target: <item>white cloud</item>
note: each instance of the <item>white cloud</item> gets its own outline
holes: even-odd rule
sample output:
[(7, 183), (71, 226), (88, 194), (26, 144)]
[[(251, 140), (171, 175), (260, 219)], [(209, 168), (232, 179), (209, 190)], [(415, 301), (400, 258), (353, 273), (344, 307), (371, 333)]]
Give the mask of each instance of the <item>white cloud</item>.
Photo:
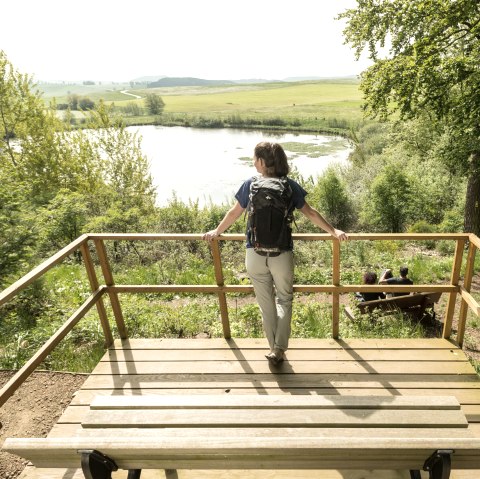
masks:
[(355, 62), (353, 51), (343, 44), (342, 22), (334, 19), (338, 13), (356, 5), (355, 0), (244, 0), (237, 2), (222, 0), (173, 0), (169, 1), (139, 0), (134, 2), (122, 0), (84, 0), (80, 3), (61, 0), (16, 0), (2, 4), (2, 27), (0, 31), (0, 47), (18, 70), (34, 75), (36, 80), (127, 80), (146, 75), (189, 76), (214, 79), (266, 78), (279, 79), (291, 76), (341, 76), (357, 74), (366, 66), (365, 62)]

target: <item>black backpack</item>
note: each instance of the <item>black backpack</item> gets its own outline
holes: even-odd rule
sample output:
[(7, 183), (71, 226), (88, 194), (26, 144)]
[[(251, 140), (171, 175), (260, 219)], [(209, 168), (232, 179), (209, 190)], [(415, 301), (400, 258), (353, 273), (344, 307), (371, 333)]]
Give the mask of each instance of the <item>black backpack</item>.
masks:
[(250, 242), (258, 253), (267, 256), (278, 256), (280, 252), (290, 250), (292, 246), (292, 234), (291, 223), (293, 219), (293, 194), (292, 189), (286, 177), (277, 178), (260, 176), (253, 178), (250, 188), (248, 210), (248, 217), (247, 232)]

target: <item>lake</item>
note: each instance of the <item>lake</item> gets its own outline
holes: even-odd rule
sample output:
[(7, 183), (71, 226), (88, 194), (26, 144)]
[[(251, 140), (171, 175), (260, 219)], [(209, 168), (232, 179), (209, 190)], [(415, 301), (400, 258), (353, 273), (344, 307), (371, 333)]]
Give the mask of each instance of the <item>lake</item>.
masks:
[(351, 149), (347, 140), (341, 137), (321, 135), (284, 133), (280, 134), (268, 132), (233, 129), (200, 129), (181, 127), (142, 126), (127, 128), (131, 131), (137, 131), (142, 138), (142, 150), (150, 162), (153, 181), (157, 189), (157, 204), (165, 207), (175, 191), (177, 198), (185, 202), (190, 200), (198, 201), (201, 206), (208, 204), (231, 204), (235, 194), (242, 182), (256, 173), (252, 161), (253, 149), (258, 142), (267, 141), (281, 143), (286, 152), (291, 166), (297, 169), (304, 178), (315, 177), (323, 172), (327, 166), (334, 162), (339, 163), (346, 162)]

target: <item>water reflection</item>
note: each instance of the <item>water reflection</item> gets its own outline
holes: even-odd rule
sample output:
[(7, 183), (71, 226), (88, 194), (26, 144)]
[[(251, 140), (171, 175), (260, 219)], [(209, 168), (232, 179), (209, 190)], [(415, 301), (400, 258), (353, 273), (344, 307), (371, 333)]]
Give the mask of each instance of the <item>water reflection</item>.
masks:
[[(289, 158), (291, 165), (296, 167), (304, 177), (317, 176), (332, 162), (345, 162), (350, 151), (347, 140), (336, 137), (307, 134), (277, 133), (228, 129), (200, 129), (176, 127), (140, 126), (128, 128), (132, 130), (137, 130), (142, 137), (142, 149), (151, 163), (151, 171), (157, 190), (157, 202), (160, 207), (166, 205), (174, 192), (179, 199), (186, 202), (190, 199), (199, 201), (200, 205), (230, 203), (241, 182), (256, 173), (251, 161), (254, 147), (259, 141), (274, 141), (282, 144)], [(304, 145), (304, 149), (300, 152), (299, 144)]]

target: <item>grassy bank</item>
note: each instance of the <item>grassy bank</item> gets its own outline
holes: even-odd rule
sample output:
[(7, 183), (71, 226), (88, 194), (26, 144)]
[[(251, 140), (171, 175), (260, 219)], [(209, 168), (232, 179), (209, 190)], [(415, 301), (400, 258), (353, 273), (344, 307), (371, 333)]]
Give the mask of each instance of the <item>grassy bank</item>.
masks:
[[(67, 103), (69, 95), (87, 96), (96, 102), (101, 100), (115, 106), (116, 111), (123, 115), (128, 125), (153, 124), (182, 126), (287, 129), (291, 131), (306, 131), (344, 133), (362, 123), (361, 94), (357, 81), (349, 79), (334, 80), (226, 85), (222, 87), (176, 87), (144, 89), (133, 89), (126, 85), (71, 85), (40, 85), (43, 89), (46, 103), (54, 99), (57, 104)], [(158, 116), (149, 115), (145, 108), (145, 95), (154, 93), (162, 97), (165, 104), (164, 113)], [(136, 105), (141, 112), (134, 115), (127, 112), (129, 105)], [(78, 112), (77, 118), (81, 119), (82, 113)]]

